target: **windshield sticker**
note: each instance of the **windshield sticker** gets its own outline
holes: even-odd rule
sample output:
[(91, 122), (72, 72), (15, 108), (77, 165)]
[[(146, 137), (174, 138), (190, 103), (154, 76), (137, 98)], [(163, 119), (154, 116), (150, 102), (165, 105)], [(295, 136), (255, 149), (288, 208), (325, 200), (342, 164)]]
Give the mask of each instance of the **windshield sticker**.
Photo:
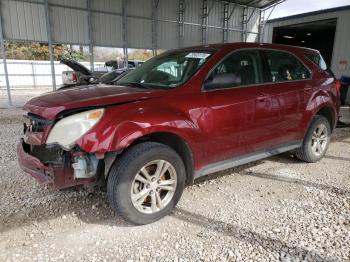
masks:
[(194, 58), (201, 59), (205, 59), (211, 55), (207, 53), (200, 53), (192, 52), (188, 54), (187, 53), (186, 58)]

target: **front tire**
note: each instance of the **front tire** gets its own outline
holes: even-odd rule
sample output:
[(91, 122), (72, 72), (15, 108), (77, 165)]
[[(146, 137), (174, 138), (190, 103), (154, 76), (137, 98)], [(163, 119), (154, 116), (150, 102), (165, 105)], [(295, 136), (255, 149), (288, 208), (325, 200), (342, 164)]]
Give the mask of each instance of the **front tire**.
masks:
[(328, 148), (330, 141), (331, 129), (329, 121), (325, 117), (320, 115), (316, 115), (312, 121), (304, 139), (301, 147), (296, 150), (296, 155), (300, 160), (311, 163), (316, 162), (323, 158)]
[(186, 174), (183, 162), (178, 154), (171, 148), (162, 144), (153, 142), (147, 142), (135, 145), (128, 149), (114, 162), (109, 173), (107, 184), (107, 193), (109, 201), (118, 214), (127, 221), (137, 225), (148, 224), (160, 219), (170, 213), (180, 199), (185, 186)]

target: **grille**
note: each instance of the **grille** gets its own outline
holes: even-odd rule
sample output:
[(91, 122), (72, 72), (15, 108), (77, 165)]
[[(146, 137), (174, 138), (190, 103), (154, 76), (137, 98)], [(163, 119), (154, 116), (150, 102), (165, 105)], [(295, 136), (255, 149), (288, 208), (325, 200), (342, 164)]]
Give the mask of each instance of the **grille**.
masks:
[(38, 158), (42, 163), (46, 164), (63, 165), (65, 152), (58, 145), (52, 146), (41, 145), (39, 146), (32, 146), (31, 153), (34, 157)]
[(29, 132), (44, 132), (45, 128), (53, 123), (53, 121), (48, 120), (36, 115), (35, 115), (31, 113), (26, 114), (28, 115), (24, 115), (24, 133)]

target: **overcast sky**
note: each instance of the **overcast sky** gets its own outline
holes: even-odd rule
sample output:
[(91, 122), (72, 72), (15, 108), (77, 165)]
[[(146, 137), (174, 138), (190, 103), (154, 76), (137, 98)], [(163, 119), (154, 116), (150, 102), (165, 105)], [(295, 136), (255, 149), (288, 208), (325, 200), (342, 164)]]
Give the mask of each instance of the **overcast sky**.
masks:
[(287, 0), (276, 7), (272, 14), (271, 13), (270, 19), (281, 17), (298, 14), (308, 12), (324, 9), (347, 5), (350, 5), (350, 0)]

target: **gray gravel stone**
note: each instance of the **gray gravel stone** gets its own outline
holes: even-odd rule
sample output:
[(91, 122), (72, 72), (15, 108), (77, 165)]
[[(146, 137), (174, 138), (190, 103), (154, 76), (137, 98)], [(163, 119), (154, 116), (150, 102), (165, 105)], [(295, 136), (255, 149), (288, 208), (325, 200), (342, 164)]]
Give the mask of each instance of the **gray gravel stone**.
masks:
[(25, 175), (18, 166), (16, 158), (15, 145), (21, 134), (21, 110), (0, 110), (0, 261), (287, 261), (349, 261), (350, 246), (350, 128), (336, 129), (326, 157), (318, 163), (308, 164), (300, 162), (286, 154), (253, 163), (204, 178), (186, 189), (178, 206), (171, 215), (151, 225), (134, 227), (121, 220), (109, 206), (104, 192), (96, 190), (80, 189), (57, 191), (48, 186), (42, 187), (33, 179)]

